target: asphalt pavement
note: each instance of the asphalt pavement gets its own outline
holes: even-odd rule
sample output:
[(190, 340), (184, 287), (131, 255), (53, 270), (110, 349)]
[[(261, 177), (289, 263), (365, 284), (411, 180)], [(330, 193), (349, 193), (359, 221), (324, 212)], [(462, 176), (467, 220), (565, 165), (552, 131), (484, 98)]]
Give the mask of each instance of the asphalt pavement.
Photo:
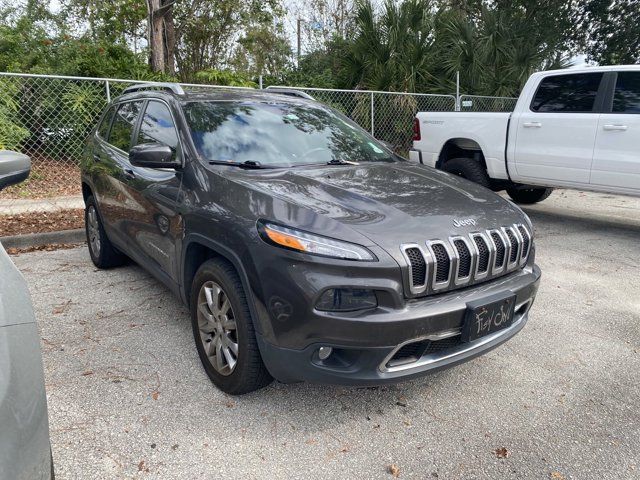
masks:
[(187, 310), (169, 291), (134, 264), (105, 272), (93, 268), (86, 248), (24, 254), (13, 258), (29, 282), (41, 332), (53, 451), (58, 479), (162, 478), (167, 479), (268, 478), (360, 478), (463, 479), (486, 478), (615, 479), (640, 478), (640, 199), (559, 190), (542, 204), (525, 209), (535, 224), (538, 263), (544, 274), (528, 325), (518, 336), (487, 355), (457, 367), (412, 382), (381, 388), (357, 388), (275, 383), (266, 389), (238, 398), (220, 393), (207, 379), (195, 351)]

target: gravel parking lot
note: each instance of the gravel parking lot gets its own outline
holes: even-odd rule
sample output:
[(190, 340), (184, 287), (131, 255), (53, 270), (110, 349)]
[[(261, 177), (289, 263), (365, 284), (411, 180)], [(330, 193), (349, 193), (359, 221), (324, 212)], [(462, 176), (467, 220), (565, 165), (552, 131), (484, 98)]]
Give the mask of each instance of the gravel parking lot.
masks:
[(639, 478), (640, 468), (640, 199), (559, 190), (542, 204), (526, 209), (536, 227), (538, 259), (544, 278), (528, 325), (516, 338), (486, 356), (417, 381), (381, 388), (357, 388), (275, 384), (261, 391), (237, 398), (224, 395), (209, 383), (195, 352), (186, 308), (161, 285), (135, 265), (102, 272), (92, 266), (86, 248), (24, 254), (13, 259), (29, 281), (42, 336), (53, 451), (58, 478), (176, 478), (392, 478), (391, 470), (401, 478), (539, 478), (564, 479)]

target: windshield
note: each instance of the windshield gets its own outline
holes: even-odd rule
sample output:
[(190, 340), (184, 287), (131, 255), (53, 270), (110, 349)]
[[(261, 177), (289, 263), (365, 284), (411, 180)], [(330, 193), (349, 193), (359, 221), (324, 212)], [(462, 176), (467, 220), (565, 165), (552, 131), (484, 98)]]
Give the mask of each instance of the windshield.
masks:
[(199, 102), (185, 103), (184, 112), (191, 131), (191, 136), (199, 154), (206, 160), (238, 163), (255, 162), (263, 166), (298, 166), (318, 164), (352, 162), (395, 161), (392, 152), (370, 137), (358, 126), (327, 108), (307, 105), (249, 102)]

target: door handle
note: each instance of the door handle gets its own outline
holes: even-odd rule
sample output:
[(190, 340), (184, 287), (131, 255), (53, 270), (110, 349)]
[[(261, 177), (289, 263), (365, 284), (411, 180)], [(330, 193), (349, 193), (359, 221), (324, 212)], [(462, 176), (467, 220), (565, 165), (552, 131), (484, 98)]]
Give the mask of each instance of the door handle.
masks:
[(619, 124), (605, 124), (604, 126), (603, 124), (603, 129), (607, 131), (626, 131), (628, 128), (628, 126)]
[(542, 126), (541, 122), (524, 122), (523, 125), (524, 128), (538, 128), (542, 127)]

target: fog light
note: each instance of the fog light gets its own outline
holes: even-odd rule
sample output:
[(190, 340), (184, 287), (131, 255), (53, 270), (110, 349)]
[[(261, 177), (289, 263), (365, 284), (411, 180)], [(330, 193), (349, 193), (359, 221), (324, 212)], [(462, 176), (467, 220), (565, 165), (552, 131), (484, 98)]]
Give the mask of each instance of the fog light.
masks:
[(327, 289), (321, 296), (316, 305), (317, 310), (326, 311), (347, 312), (377, 307), (377, 299), (373, 290), (345, 288)]
[(320, 360), (325, 360), (331, 355), (333, 350), (332, 347), (328, 347), (324, 346), (319, 348), (318, 352), (318, 356)]

